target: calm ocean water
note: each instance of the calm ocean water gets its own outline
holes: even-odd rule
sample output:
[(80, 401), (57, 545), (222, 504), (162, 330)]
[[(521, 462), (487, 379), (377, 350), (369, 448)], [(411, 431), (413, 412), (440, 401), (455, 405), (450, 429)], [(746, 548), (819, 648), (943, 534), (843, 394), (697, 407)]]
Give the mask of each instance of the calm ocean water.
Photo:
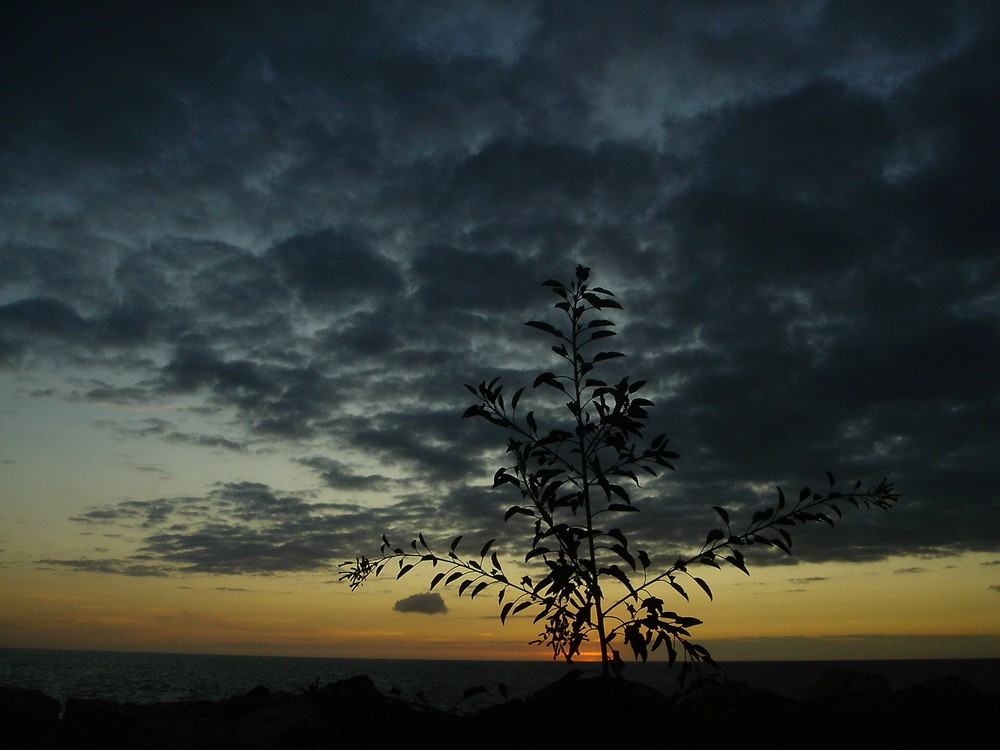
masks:
[[(559, 662), (538, 662), (393, 660), (203, 655), (25, 649), (0, 649), (0, 684), (36, 688), (62, 701), (71, 697), (108, 699), (123, 702), (149, 702), (200, 699), (214, 700), (245, 693), (259, 685), (296, 693), (318, 680), (320, 684), (365, 674), (384, 692), (394, 691), (411, 700), (420, 692), (434, 707), (447, 708), (458, 702), (460, 710), (473, 710), (501, 699), (497, 686), (504, 683), (509, 698), (524, 697), (565, 675), (571, 667)], [(828, 670), (843, 667), (884, 676), (894, 690), (946, 675), (956, 675), (988, 693), (1000, 693), (1000, 659), (951, 660), (734, 662), (721, 665), (726, 677), (793, 697), (802, 697)], [(664, 663), (629, 664), (624, 675), (670, 693), (677, 684)], [(482, 686), (489, 692), (461, 702), (465, 689)]]

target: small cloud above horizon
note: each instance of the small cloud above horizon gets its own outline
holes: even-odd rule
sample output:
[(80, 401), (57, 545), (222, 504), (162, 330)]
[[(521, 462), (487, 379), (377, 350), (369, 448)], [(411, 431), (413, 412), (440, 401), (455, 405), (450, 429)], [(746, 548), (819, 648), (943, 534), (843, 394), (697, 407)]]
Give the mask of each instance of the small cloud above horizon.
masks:
[(409, 613), (418, 613), (430, 615), (439, 614), (446, 614), (448, 609), (441, 595), (437, 593), (432, 592), (428, 593), (418, 593), (397, 601), (394, 605), (393, 610), (398, 612)]

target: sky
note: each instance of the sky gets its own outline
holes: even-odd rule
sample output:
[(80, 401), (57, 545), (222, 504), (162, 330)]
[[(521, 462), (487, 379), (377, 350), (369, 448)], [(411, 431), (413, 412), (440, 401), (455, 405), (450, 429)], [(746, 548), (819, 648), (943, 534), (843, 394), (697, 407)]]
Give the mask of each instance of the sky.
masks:
[(894, 509), (848, 512), (835, 528), (797, 528), (791, 557), (750, 552), (750, 573), (706, 571), (716, 597), (671, 601), (672, 608), (705, 621), (695, 633), (719, 659), (1000, 657), (1000, 174), (1000, 8), (982, 2), (487, 2), (249, 3), (4, 3), (0, 16), (0, 547), (0, 645), (361, 657), (546, 658), (529, 618), (500, 623), (494, 600), (425, 595), (429, 575), (375, 581), (353, 593), (338, 578), (338, 562), (376, 551), (383, 531), (403, 544), (420, 532), (441, 545), (465, 533), (471, 550), (490, 537), (512, 566), (524, 554), (531, 527), (501, 519), (517, 495), (491, 486), (507, 437), (483, 420), (461, 419), (472, 398), (462, 385), (498, 376), (543, 413), (549, 393), (529, 388), (534, 375), (557, 364), (544, 334), (522, 323), (555, 315), (545, 279), (570, 281), (579, 262), (616, 295), (620, 371), (645, 381), (652, 408), (648, 436), (666, 432), (679, 455), (675, 471), (637, 487), (632, 540), (661, 565), (700, 545), (722, 505), (737, 519), (831, 473), (846, 487), (890, 478), (903, 498)]

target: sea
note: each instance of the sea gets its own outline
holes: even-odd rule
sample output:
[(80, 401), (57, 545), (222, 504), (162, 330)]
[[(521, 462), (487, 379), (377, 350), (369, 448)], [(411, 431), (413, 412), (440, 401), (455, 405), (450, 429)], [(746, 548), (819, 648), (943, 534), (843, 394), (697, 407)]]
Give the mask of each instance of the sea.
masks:
[[(359, 659), (0, 648), (0, 685), (38, 689), (63, 703), (70, 698), (98, 698), (121, 702), (145, 703), (190, 700), (217, 700), (243, 694), (259, 686), (275, 691), (297, 693), (310, 687), (366, 674), (383, 693), (446, 710), (474, 711), (509, 698), (525, 698), (573, 670), (595, 670), (594, 664), (541, 661), (464, 661)], [(745, 661), (721, 663), (722, 677), (800, 699), (825, 675), (834, 669), (846, 669), (883, 676), (894, 691), (945, 676), (958, 676), (986, 693), (1000, 694), (1000, 659), (930, 659), (922, 660), (806, 661)], [(676, 665), (672, 671), (665, 662), (629, 663), (623, 675), (669, 694), (678, 690)]]

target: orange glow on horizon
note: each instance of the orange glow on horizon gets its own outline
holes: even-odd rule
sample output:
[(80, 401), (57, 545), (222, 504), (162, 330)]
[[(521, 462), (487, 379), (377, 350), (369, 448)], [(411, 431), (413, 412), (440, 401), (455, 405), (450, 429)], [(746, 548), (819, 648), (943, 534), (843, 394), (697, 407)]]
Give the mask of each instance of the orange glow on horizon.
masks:
[[(493, 602), (449, 596), (447, 615), (406, 614), (393, 611), (393, 603), (410, 592), (393, 582), (354, 593), (306, 578), (150, 579), (9, 567), (0, 570), (0, 646), (129, 651), (146, 651), (349, 658), (552, 661), (552, 650), (531, 643), (540, 628), (528, 618), (512, 618), (501, 626)], [(992, 557), (967, 555), (961, 566), (952, 559), (920, 574), (899, 575), (895, 571), (913, 566), (906, 560), (861, 565), (755, 569), (753, 577), (719, 585), (715, 602), (693, 600), (685, 611), (706, 620), (691, 633), (716, 659), (849, 658), (852, 652), (867, 658), (975, 658), (1000, 658), (1000, 596), (993, 591)], [(587, 665), (601, 661), (598, 644), (589, 641), (575, 661)], [(627, 664), (632, 662), (632, 650), (620, 642), (614, 644)], [(666, 653), (657, 651), (649, 659), (665, 661)]]

